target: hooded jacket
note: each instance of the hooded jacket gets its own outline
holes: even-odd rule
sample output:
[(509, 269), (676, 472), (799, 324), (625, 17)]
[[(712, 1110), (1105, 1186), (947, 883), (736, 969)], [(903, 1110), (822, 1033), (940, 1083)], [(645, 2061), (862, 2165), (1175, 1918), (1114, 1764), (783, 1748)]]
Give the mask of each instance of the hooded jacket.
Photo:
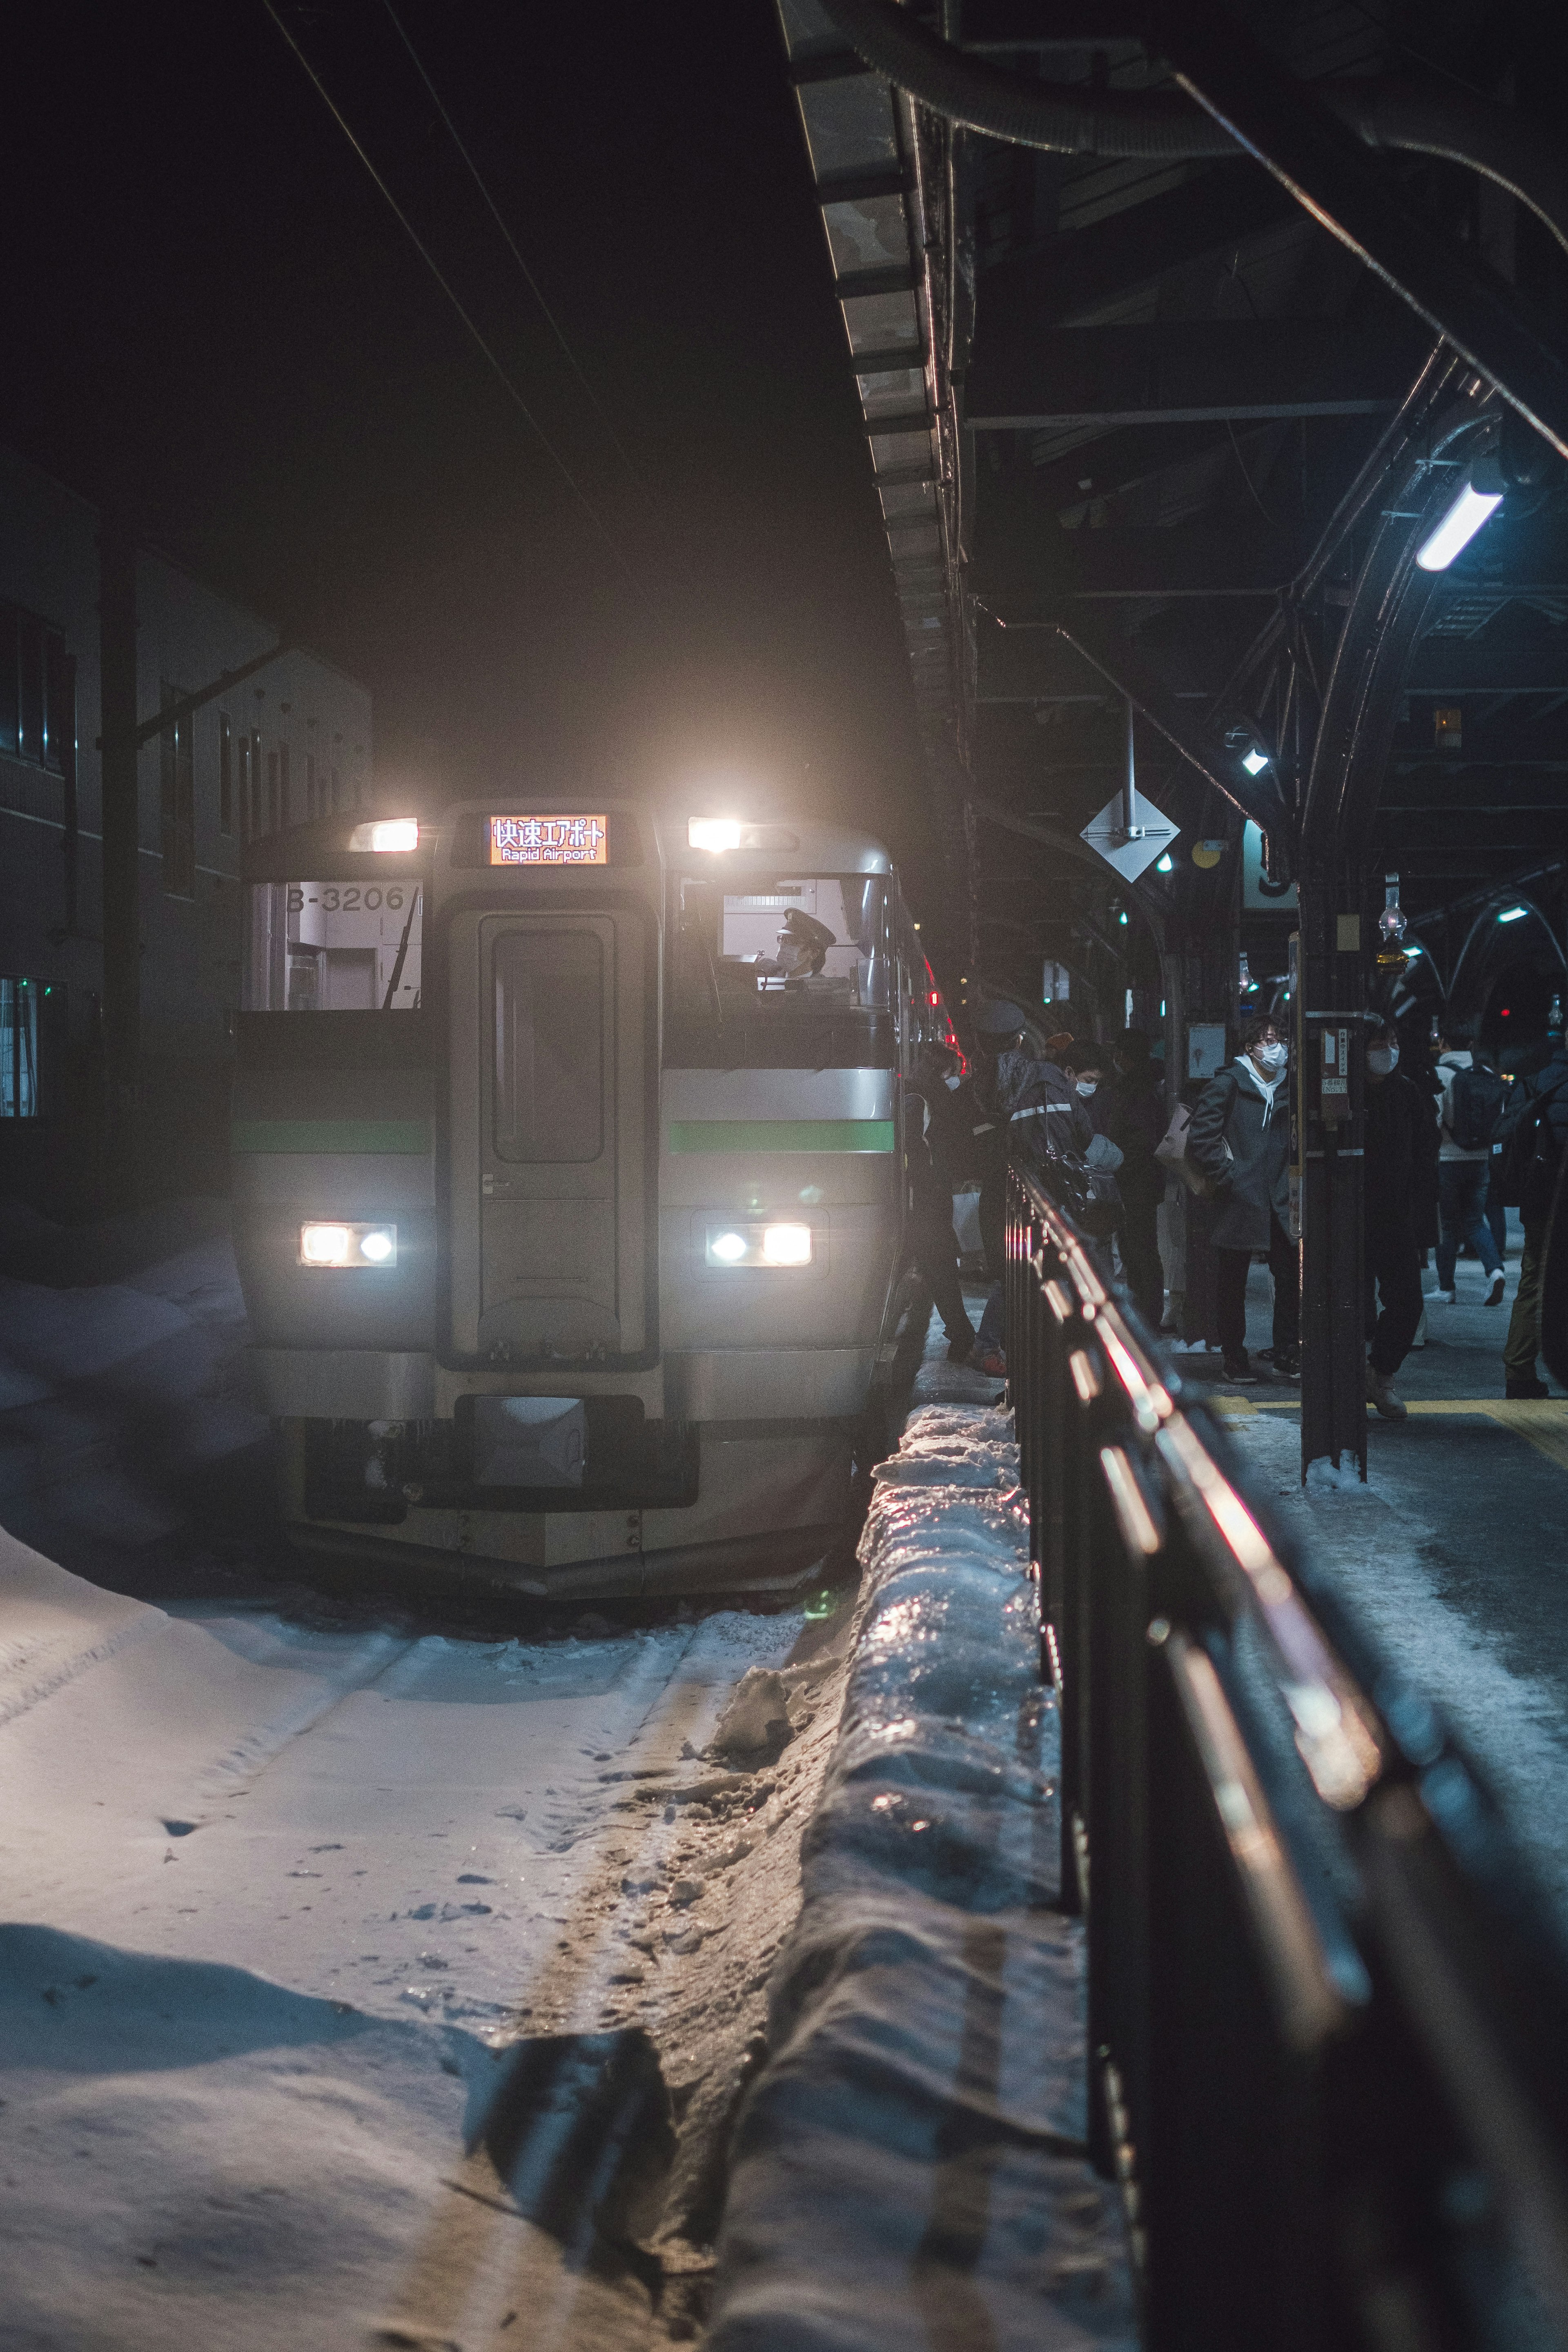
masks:
[(1187, 1155), (1215, 1189), (1216, 1203), (1211, 1239), (1216, 1248), (1262, 1251), (1269, 1246), (1273, 1218), (1288, 1229), (1289, 1191), (1288, 1171), (1289, 1106), (1288, 1073), (1283, 1069), (1272, 1084), (1260, 1078), (1248, 1055), (1243, 1054), (1209, 1081), (1187, 1128)]

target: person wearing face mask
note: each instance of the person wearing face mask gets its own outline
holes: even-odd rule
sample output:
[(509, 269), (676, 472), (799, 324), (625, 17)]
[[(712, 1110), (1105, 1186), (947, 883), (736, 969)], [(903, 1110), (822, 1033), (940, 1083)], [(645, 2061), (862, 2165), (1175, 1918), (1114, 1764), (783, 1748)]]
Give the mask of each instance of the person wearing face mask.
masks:
[(1436, 1239), (1438, 1130), (1434, 1098), (1399, 1068), (1399, 1033), (1391, 1023), (1371, 1034), (1367, 1048), (1363, 1176), (1364, 1260), (1366, 1287), (1367, 1399), (1385, 1420), (1403, 1421), (1408, 1411), (1393, 1382), (1414, 1340), (1422, 1311), (1420, 1254)]
[(1299, 1370), (1299, 1260), (1289, 1233), (1289, 1105), (1286, 1043), (1273, 1019), (1257, 1016), (1243, 1028), (1240, 1053), (1208, 1084), (1187, 1129), (1187, 1156), (1214, 1189), (1215, 1210), (1211, 1237), (1216, 1269), (1216, 1317), (1226, 1379), (1248, 1383), (1257, 1378), (1246, 1348), (1246, 1291), (1253, 1253), (1266, 1250), (1274, 1288), (1273, 1351), (1276, 1374), (1293, 1379)]

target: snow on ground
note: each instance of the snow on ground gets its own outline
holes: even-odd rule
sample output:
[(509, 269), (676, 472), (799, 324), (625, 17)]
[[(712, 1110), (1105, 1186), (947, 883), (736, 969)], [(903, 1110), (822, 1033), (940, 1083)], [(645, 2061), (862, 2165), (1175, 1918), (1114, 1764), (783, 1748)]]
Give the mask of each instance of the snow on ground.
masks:
[(768, 1971), (798, 1901), (798, 1849), (837, 1717), (847, 1612), (714, 1611), (647, 1625), (600, 1613), (530, 1625), (527, 1639), (462, 1607), (323, 1603), (279, 1565), (265, 1523), (229, 1544), (219, 1575), (191, 1517), (193, 1471), (233, 1516), (249, 1495), (238, 1470), (266, 1439), (244, 1391), (242, 1311), (226, 1241), (205, 1237), (140, 1270), (131, 1235), (96, 1251), (92, 1286), (52, 1228), (46, 1284), (0, 1272), (0, 1512), (92, 1573), (90, 1580), (0, 1532), (0, 2209), (5, 2352), (208, 2346), (512, 2345), (521, 2314), (531, 2345), (637, 2346), (692, 2332), (710, 2268), (727, 2124), (760, 2048)]

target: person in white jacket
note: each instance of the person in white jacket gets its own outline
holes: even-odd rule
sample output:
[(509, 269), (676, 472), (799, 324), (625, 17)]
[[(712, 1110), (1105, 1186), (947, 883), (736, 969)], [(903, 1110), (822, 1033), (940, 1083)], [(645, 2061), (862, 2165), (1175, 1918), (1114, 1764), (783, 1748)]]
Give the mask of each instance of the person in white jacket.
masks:
[(1453, 1083), (1456, 1072), (1478, 1067), (1468, 1026), (1456, 1025), (1443, 1036), (1436, 1073), (1443, 1087), (1438, 1107), (1440, 1135), (1438, 1178), (1439, 1238), (1436, 1250), (1437, 1297), (1447, 1304), (1456, 1304), (1457, 1259), (1461, 1242), (1468, 1242), (1481, 1264), (1487, 1283), (1485, 1304), (1497, 1307), (1503, 1298), (1504, 1276), (1497, 1245), (1485, 1214), (1490, 1170), (1490, 1141), (1468, 1148), (1457, 1141), (1453, 1130)]

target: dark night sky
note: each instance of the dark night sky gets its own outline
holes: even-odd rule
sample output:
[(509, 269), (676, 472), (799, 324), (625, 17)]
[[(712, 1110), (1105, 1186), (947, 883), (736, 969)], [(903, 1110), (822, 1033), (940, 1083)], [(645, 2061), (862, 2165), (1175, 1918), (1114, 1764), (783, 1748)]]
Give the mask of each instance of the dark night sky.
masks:
[(809, 803), (880, 830), (918, 882), (927, 852), (922, 776), (885, 544), (775, 17), (766, 0), (555, 10), (403, 0), (398, 12), (631, 458), (624, 464), (546, 327), (378, 0), (335, 0), (284, 12), (325, 81), (605, 522), (613, 551), (510, 403), (258, 0), (165, 0), (119, 10), (58, 0), (12, 37), (5, 217), (10, 312), (0, 435), (89, 496), (112, 474), (136, 493), (148, 537), (364, 679), (374, 690), (382, 768), (484, 791), (494, 780), (616, 777), (650, 793), (725, 774), (752, 782), (757, 805)]

